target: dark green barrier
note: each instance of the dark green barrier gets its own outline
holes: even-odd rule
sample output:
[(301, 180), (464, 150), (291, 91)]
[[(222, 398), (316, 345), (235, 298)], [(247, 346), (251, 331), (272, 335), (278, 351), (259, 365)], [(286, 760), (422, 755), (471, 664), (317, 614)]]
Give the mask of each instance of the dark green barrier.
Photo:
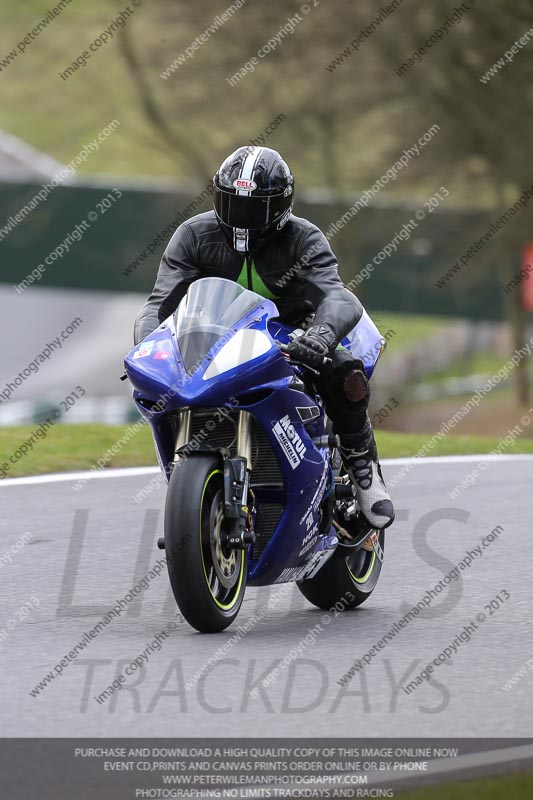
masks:
[[(9, 232), (10, 219), (40, 191), (40, 184), (3, 184), (0, 202), (0, 282), (17, 285), (41, 264), (46, 271), (34, 286), (85, 288), (93, 290), (148, 293), (151, 289), (162, 253), (175, 227), (187, 217), (211, 207), (211, 195), (207, 187), (191, 194), (121, 188), (122, 196), (116, 199), (111, 188), (59, 186)], [(442, 289), (434, 285), (491, 223), (491, 217), (484, 213), (440, 211), (425, 215), (407, 241), (402, 241), (396, 252), (373, 266), (370, 278), (351, 286), (370, 309), (500, 319), (504, 316), (504, 294), (499, 287), (504, 279), (495, 260), (498, 248), (491, 242)], [(363, 209), (330, 237), (331, 244), (339, 259), (343, 278), (348, 284), (359, 271), (369, 264), (415, 214), (415, 210), (399, 206), (394, 209)], [(312, 220), (326, 231), (345, 214), (348, 205), (307, 202), (299, 200), (295, 212)], [(64, 255), (46, 266), (44, 261), (92, 212), (96, 218)], [(507, 258), (519, 269), (519, 254), (513, 253)], [(100, 205), (107, 196), (109, 208)]]

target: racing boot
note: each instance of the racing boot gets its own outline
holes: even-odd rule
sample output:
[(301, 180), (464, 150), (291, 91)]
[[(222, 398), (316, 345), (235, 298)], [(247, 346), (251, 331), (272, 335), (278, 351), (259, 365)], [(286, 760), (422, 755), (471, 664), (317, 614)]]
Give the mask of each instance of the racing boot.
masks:
[(383, 479), (378, 458), (376, 443), (370, 422), (368, 418), (362, 432), (357, 434), (349, 433), (338, 433), (341, 443), (340, 450), (344, 466), (356, 490), (356, 497), (361, 512), (373, 528), (382, 529), (392, 524), (395, 515), (394, 508)]

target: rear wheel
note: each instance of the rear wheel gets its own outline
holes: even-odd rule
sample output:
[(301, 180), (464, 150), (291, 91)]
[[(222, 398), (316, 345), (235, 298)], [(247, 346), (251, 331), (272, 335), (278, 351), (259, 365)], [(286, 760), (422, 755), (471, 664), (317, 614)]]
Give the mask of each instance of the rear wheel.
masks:
[(181, 613), (193, 627), (202, 632), (219, 632), (229, 626), (236, 617), (243, 600), (246, 584), (247, 554), (245, 550), (230, 550), (223, 545), (224, 522), (224, 503), (223, 474), (219, 459), (213, 456), (196, 455), (188, 458), (173, 472), (169, 483), (166, 501), (164, 534), (167, 563), (172, 590)]
[(314, 578), (302, 581), (297, 584), (303, 595), (313, 604), (321, 609), (328, 610), (341, 603), (344, 609), (355, 608), (367, 600), (377, 584), (381, 571), (385, 537), (385, 532), (376, 530), (377, 548), (370, 550), (362, 549), (352, 550), (349, 546), (338, 545), (335, 553)]

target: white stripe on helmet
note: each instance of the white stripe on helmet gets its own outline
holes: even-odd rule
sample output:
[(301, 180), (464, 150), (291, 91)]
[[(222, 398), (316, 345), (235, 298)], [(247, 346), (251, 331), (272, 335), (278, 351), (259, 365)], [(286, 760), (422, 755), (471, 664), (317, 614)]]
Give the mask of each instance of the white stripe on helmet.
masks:
[[(255, 167), (263, 148), (261, 147), (251, 147), (248, 152), (248, 154), (243, 163), (238, 179), (252, 180)], [(236, 189), (236, 194), (246, 196), (250, 196), (252, 190), (243, 188)]]

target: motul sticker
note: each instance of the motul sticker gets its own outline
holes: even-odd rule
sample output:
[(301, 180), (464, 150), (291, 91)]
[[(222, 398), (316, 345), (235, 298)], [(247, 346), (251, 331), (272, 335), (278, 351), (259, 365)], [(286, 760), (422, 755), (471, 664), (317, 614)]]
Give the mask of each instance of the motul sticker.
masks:
[(242, 179), (237, 179), (233, 182), (233, 186), (237, 189), (245, 189), (251, 191), (255, 190), (257, 188), (257, 184), (252, 180), (248, 179), (244, 179), (240, 178)]
[(279, 420), (273, 428), (273, 432), (281, 446), (285, 455), (293, 470), (299, 466), (303, 459), (306, 452), (306, 448), (302, 440), (290, 422), (289, 416), (287, 415)]
[(171, 354), (169, 353), (171, 352), (159, 350), (154, 355), (154, 359), (159, 360), (165, 360), (169, 358)]

